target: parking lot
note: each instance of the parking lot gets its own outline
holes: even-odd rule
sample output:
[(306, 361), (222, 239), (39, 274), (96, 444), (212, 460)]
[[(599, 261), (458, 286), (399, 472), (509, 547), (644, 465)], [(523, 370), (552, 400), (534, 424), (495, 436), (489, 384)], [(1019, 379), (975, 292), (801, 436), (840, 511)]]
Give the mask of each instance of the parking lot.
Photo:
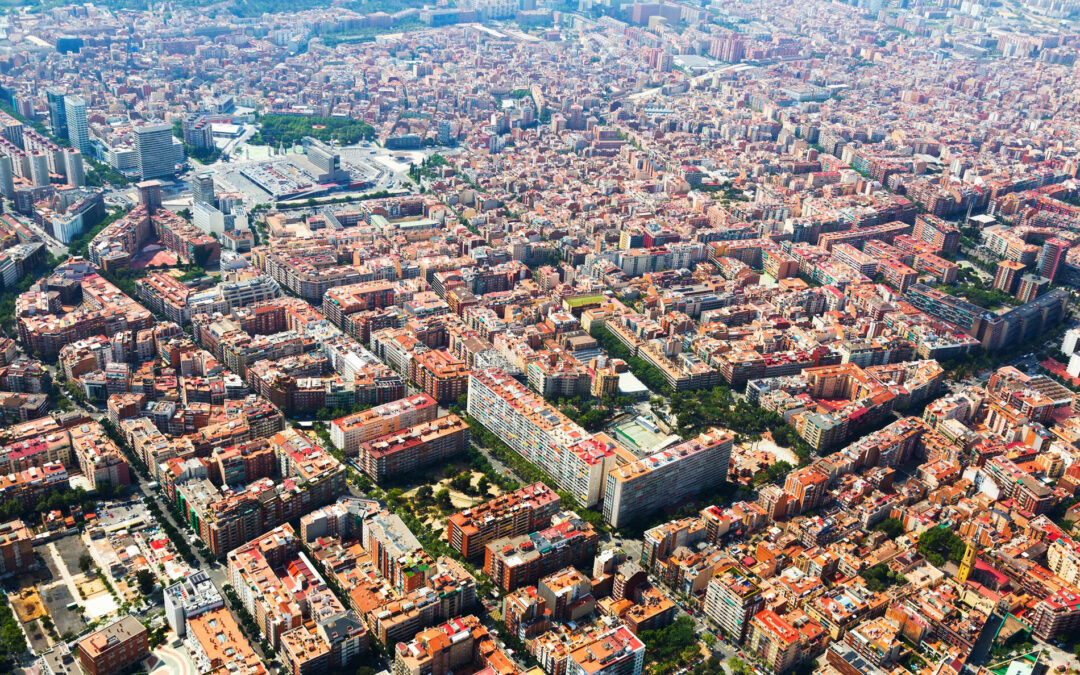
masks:
[(81, 572), (79, 565), (80, 558), (84, 554), (89, 554), (79, 535), (68, 535), (53, 542), (70, 574), (75, 575)]
[(126, 502), (119, 502), (103, 505), (98, 511), (99, 522), (106, 531), (125, 527), (129, 528), (148, 521), (145, 505), (139, 499)]
[(75, 600), (65, 584), (58, 584), (41, 591), (41, 595), (48, 611), (53, 620), (57, 633), (62, 636), (67, 633), (78, 634), (84, 629), (85, 625), (79, 613), (68, 608)]

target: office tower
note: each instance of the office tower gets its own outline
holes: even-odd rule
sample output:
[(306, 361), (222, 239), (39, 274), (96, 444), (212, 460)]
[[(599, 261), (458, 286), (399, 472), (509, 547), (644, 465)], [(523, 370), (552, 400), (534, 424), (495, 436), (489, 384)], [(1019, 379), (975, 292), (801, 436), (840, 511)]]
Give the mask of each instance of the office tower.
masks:
[(303, 143), (306, 157), (311, 164), (325, 172), (324, 180), (335, 180), (340, 172), (340, 156), (334, 149), (319, 140), (309, 137), (303, 137)]
[(64, 154), (65, 161), (64, 162), (67, 179), (68, 184), (75, 187), (81, 187), (85, 185), (85, 175), (83, 161), (81, 152), (74, 148), (67, 148)]
[(214, 171), (205, 171), (198, 174), (193, 179), (192, 186), (193, 204), (204, 203), (208, 204), (212, 206), (216, 206), (216, 200), (214, 184)]
[(144, 181), (149, 179), (174, 175), (176, 164), (173, 144), (172, 127), (167, 124), (152, 124), (134, 128), (137, 164), (141, 177)]
[(49, 115), (49, 126), (54, 137), (67, 139), (68, 135), (67, 117), (63, 91), (56, 88), (50, 88), (46, 90)]
[(15, 194), (13, 180), (13, 170), (11, 158), (6, 155), (0, 155), (0, 194), (9, 199), (14, 199)]
[(30, 156), (31, 166), (31, 176), (34, 187), (40, 187), (49, 185), (50, 179), (47, 156), (41, 153), (35, 153)]
[(72, 146), (84, 154), (90, 151), (89, 133), (85, 100), (81, 97), (76, 95), (64, 96), (64, 106), (68, 132), (68, 138)]

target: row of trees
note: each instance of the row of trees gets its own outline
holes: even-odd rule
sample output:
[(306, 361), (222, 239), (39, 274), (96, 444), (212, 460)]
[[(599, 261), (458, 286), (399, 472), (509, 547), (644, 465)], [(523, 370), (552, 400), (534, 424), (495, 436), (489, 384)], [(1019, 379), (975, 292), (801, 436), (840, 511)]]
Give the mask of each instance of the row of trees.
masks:
[(176, 529), (168, 519), (161, 511), (156, 499), (151, 498), (146, 500), (147, 509), (159, 524), (178, 553), (189, 565), (197, 566), (198, 562), (185, 536)]
[(0, 603), (0, 672), (14, 672), (17, 659), (27, 650), (27, 644), (24, 635), (13, 612), (6, 603)]
[(8, 499), (0, 503), (0, 522), (4, 522), (54, 510), (68, 511), (72, 508), (77, 506), (90, 511), (96, 503), (96, 499), (81, 486), (70, 490), (51, 492), (48, 496), (44, 496), (39, 500), (34, 508), (30, 508), (19, 501), (14, 499)]
[(109, 165), (101, 162), (85, 155), (83, 158), (87, 168), (85, 175), (86, 182), (89, 186), (98, 187), (103, 187), (107, 184), (119, 187), (127, 186), (132, 182), (130, 178), (119, 172)]
[(1016, 306), (1021, 304), (1020, 300), (996, 288), (987, 288), (980, 284), (967, 283), (954, 285), (942, 284), (937, 284), (935, 288), (949, 295), (961, 297), (978, 306), (989, 310), (993, 310), (1003, 306)]
[(624, 359), (636, 377), (652, 391), (666, 395), (670, 395), (672, 390), (662, 372), (656, 367), (640, 358), (632, 356), (630, 350), (604, 326), (594, 326), (590, 334), (596, 339), (604, 352), (615, 358)]
[(88, 257), (88, 246), (92, 239), (107, 226), (123, 217), (128, 210), (119, 207), (114, 209), (99, 223), (92, 228), (81, 233), (72, 240), (69, 244), (69, 250), (72, 255), (77, 256)]
[(275, 656), (274, 652), (270, 645), (264, 638), (256, 622), (247, 609), (240, 600), (233, 587), (229, 584), (225, 584), (222, 589), (228, 601), (239, 617), (239, 624), (241, 628), (252, 642), (258, 642), (263, 653), (269, 656)]

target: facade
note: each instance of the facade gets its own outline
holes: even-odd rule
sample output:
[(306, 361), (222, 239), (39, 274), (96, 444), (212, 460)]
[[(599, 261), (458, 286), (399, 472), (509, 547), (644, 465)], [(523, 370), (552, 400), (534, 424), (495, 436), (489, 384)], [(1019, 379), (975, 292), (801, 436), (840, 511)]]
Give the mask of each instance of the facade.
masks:
[(33, 540), (30, 531), (21, 520), (14, 520), (0, 525), (0, 577), (21, 574), (29, 570), (35, 561), (32, 544)]
[(551, 526), (528, 535), (496, 539), (486, 545), (484, 571), (500, 589), (508, 593), (522, 586), (535, 585), (539, 579), (566, 567), (580, 564), (591, 558), (597, 551), (598, 535), (592, 526), (580, 520), (570, 512), (556, 515)]
[(358, 452), (360, 444), (405, 428), (434, 420), (438, 413), (438, 403), (428, 394), (417, 394), (377, 406), (367, 410), (334, 420), (329, 424), (331, 440), (335, 446), (350, 456), (355, 456)]
[(442, 463), (462, 453), (468, 444), (469, 432), (468, 424), (456, 415), (449, 415), (430, 421), (421, 423), (374, 439), (360, 445), (357, 461), (362, 470), (374, 480), (379, 481), (416, 471), (421, 471), (427, 467)]
[(164, 596), (165, 618), (171, 629), (180, 637), (185, 637), (188, 621), (224, 606), (224, 601), (216, 587), (205, 572), (197, 571), (165, 589)]
[(606, 521), (616, 527), (624, 526), (637, 519), (650, 516), (658, 510), (694, 494), (716, 488), (726, 481), (729, 461), (734, 437), (729, 431), (714, 428), (694, 439), (689, 440), (640, 460), (618, 467), (607, 474), (604, 494), (603, 511)]

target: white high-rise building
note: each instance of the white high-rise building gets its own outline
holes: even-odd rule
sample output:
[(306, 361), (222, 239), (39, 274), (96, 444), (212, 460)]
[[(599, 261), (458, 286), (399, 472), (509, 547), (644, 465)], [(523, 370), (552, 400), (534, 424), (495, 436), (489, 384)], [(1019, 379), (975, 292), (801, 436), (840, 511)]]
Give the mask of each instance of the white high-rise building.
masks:
[(64, 154), (65, 162), (65, 171), (68, 184), (75, 187), (81, 187), (85, 185), (85, 174), (82, 156), (81, 152), (74, 148), (67, 148)]
[(1066, 356), (1070, 356), (1077, 352), (1077, 348), (1080, 343), (1080, 328), (1074, 328), (1065, 332), (1062, 347), (1062, 351)]
[(0, 155), (0, 192), (5, 198), (14, 199), (13, 170), (12, 162), (10, 157), (6, 155)]
[(172, 127), (167, 124), (152, 124), (134, 128), (136, 147), (135, 149), (138, 169), (142, 180), (173, 176), (176, 171), (177, 158), (173, 145)]
[(85, 99), (76, 95), (64, 96), (64, 107), (68, 131), (68, 137), (71, 145), (84, 154), (90, 152), (90, 142)]
[(50, 176), (47, 156), (41, 153), (35, 153), (30, 156), (31, 164), (31, 176), (34, 187), (40, 187), (49, 185), (50, 181)]

